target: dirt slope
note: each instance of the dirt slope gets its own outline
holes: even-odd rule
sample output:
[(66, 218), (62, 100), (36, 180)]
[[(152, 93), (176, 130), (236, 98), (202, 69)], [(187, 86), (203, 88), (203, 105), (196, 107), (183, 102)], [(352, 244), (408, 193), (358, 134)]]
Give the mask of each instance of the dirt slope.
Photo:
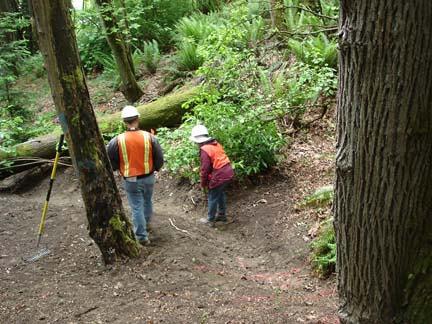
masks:
[[(308, 258), (308, 231), (319, 220), (319, 216), (328, 214), (328, 209), (315, 210), (299, 207), (304, 198), (320, 186), (332, 184), (332, 171), (333, 139), (325, 121), (322, 125), (298, 137), (291, 146), (286, 160), (281, 168), (250, 183), (237, 184), (229, 190), (229, 214), (232, 223), (211, 229), (196, 223), (206, 212), (205, 198), (201, 193), (186, 185), (181, 185), (162, 171), (155, 190), (155, 214), (153, 220), (152, 244), (138, 259), (121, 262), (108, 268), (102, 264), (98, 249), (88, 236), (85, 212), (77, 181), (71, 169), (60, 169), (52, 192), (43, 241), (51, 250), (50, 254), (33, 263), (25, 263), (22, 258), (35, 253), (37, 228), (48, 186), (48, 178), (26, 192), (18, 194), (0, 194), (0, 323), (237, 323), (337, 323), (337, 298), (334, 278), (323, 281), (312, 276)], [(125, 207), (129, 210), (122, 187), (119, 181)]]

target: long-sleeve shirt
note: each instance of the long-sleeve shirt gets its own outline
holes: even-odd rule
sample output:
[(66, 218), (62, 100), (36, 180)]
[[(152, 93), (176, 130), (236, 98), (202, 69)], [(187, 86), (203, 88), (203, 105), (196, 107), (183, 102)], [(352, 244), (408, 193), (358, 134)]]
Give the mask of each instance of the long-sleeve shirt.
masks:
[[(161, 147), (157, 139), (154, 135), (150, 134), (152, 143), (153, 168), (151, 172), (158, 171), (162, 168), (164, 162), (163, 157), (163, 152)], [(118, 141), (117, 136), (110, 140), (107, 146), (107, 151), (112, 167), (114, 171), (120, 169), (120, 159)], [(126, 130), (129, 131), (135, 131), (133, 130)]]
[[(213, 162), (210, 156), (202, 149), (200, 149), (200, 156), (201, 170), (200, 174), (201, 186), (205, 188), (213, 189), (227, 182), (232, 180), (234, 177), (234, 172), (232, 168), (231, 163), (227, 163), (227, 164), (218, 169), (213, 168)], [(216, 145), (217, 141), (213, 139), (210, 141), (202, 144), (201, 147), (205, 145)]]

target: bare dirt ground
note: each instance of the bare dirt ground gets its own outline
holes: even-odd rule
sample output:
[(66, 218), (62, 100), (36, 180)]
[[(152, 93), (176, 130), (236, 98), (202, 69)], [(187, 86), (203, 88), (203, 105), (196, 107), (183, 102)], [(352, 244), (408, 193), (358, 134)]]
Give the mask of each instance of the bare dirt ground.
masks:
[[(35, 254), (37, 229), (48, 187), (49, 177), (28, 190), (17, 194), (0, 193), (0, 323), (231, 323), (337, 323), (337, 297), (334, 277), (324, 280), (314, 277), (308, 260), (310, 250), (308, 233), (322, 217), (329, 213), (329, 208), (319, 210), (300, 206), (304, 199), (316, 189), (332, 183), (333, 138), (328, 127), (329, 118), (307, 133), (298, 135), (287, 152), (287, 158), (280, 168), (251, 182), (233, 184), (228, 193), (230, 223), (211, 229), (196, 223), (206, 213), (205, 197), (189, 185), (181, 184), (161, 171), (155, 190), (155, 214), (153, 218), (152, 245), (145, 249), (139, 258), (120, 262), (112, 266), (103, 266), (98, 248), (88, 236), (86, 215), (77, 180), (72, 169), (60, 169), (51, 195), (43, 242), (52, 252), (33, 263), (25, 263), (22, 258)], [(122, 187), (119, 181), (125, 208), (129, 211)]]

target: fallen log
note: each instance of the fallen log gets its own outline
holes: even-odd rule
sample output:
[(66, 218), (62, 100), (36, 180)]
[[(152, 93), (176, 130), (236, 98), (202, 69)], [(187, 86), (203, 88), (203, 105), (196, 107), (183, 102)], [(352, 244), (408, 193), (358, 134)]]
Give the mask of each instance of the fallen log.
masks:
[(17, 192), (25, 188), (30, 184), (33, 185), (39, 181), (47, 176), (52, 167), (48, 162), (39, 166), (34, 167), (28, 170), (23, 171), (12, 175), (6, 178), (7, 179), (0, 180), (0, 192), (5, 191), (13, 193)]
[[(165, 96), (153, 102), (140, 106), (136, 106), (140, 114), (140, 128), (145, 130), (154, 129), (161, 127), (173, 127), (179, 125), (186, 111), (181, 105), (198, 93), (199, 87), (195, 87)], [(13, 147), (10, 153), (0, 149), (0, 162), (7, 160), (14, 157), (28, 157), (53, 158), (55, 155), (56, 144), (62, 130), (58, 129), (50, 134), (38, 137), (19, 144)], [(123, 125), (119, 112), (109, 115), (103, 116), (98, 119), (99, 128), (101, 133), (116, 133)]]

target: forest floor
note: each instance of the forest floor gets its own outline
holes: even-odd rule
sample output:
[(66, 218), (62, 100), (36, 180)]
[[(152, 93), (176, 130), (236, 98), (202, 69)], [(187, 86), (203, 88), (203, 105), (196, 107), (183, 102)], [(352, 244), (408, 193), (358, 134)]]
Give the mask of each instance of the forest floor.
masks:
[[(337, 316), (337, 290), (334, 276), (324, 280), (315, 277), (309, 261), (310, 243), (320, 221), (329, 215), (330, 207), (315, 208), (302, 205), (306, 198), (320, 187), (332, 184), (333, 176), (334, 139), (333, 116), (328, 115), (307, 131), (298, 133), (286, 149), (286, 157), (279, 167), (270, 173), (245, 182), (232, 184), (228, 191), (228, 224), (219, 224), (213, 229), (199, 224), (198, 219), (206, 215), (206, 200), (202, 192), (187, 184), (181, 183), (164, 172), (160, 172), (154, 192), (155, 213), (152, 222), (151, 245), (145, 248), (138, 258), (119, 262), (111, 266), (104, 265), (97, 247), (88, 235), (86, 215), (77, 179), (72, 168), (60, 168), (51, 195), (42, 244), (50, 249), (51, 253), (32, 263), (25, 262), (23, 258), (36, 254), (37, 231), (49, 183), (49, 176), (22, 193), (0, 193), (0, 216), (2, 223), (0, 231), (0, 323), (199, 323), (232, 324), (249, 323), (290, 324), (300, 323), (333, 324), (339, 323)], [(121, 182), (117, 174), (118, 184), (126, 210), (130, 212)]]

